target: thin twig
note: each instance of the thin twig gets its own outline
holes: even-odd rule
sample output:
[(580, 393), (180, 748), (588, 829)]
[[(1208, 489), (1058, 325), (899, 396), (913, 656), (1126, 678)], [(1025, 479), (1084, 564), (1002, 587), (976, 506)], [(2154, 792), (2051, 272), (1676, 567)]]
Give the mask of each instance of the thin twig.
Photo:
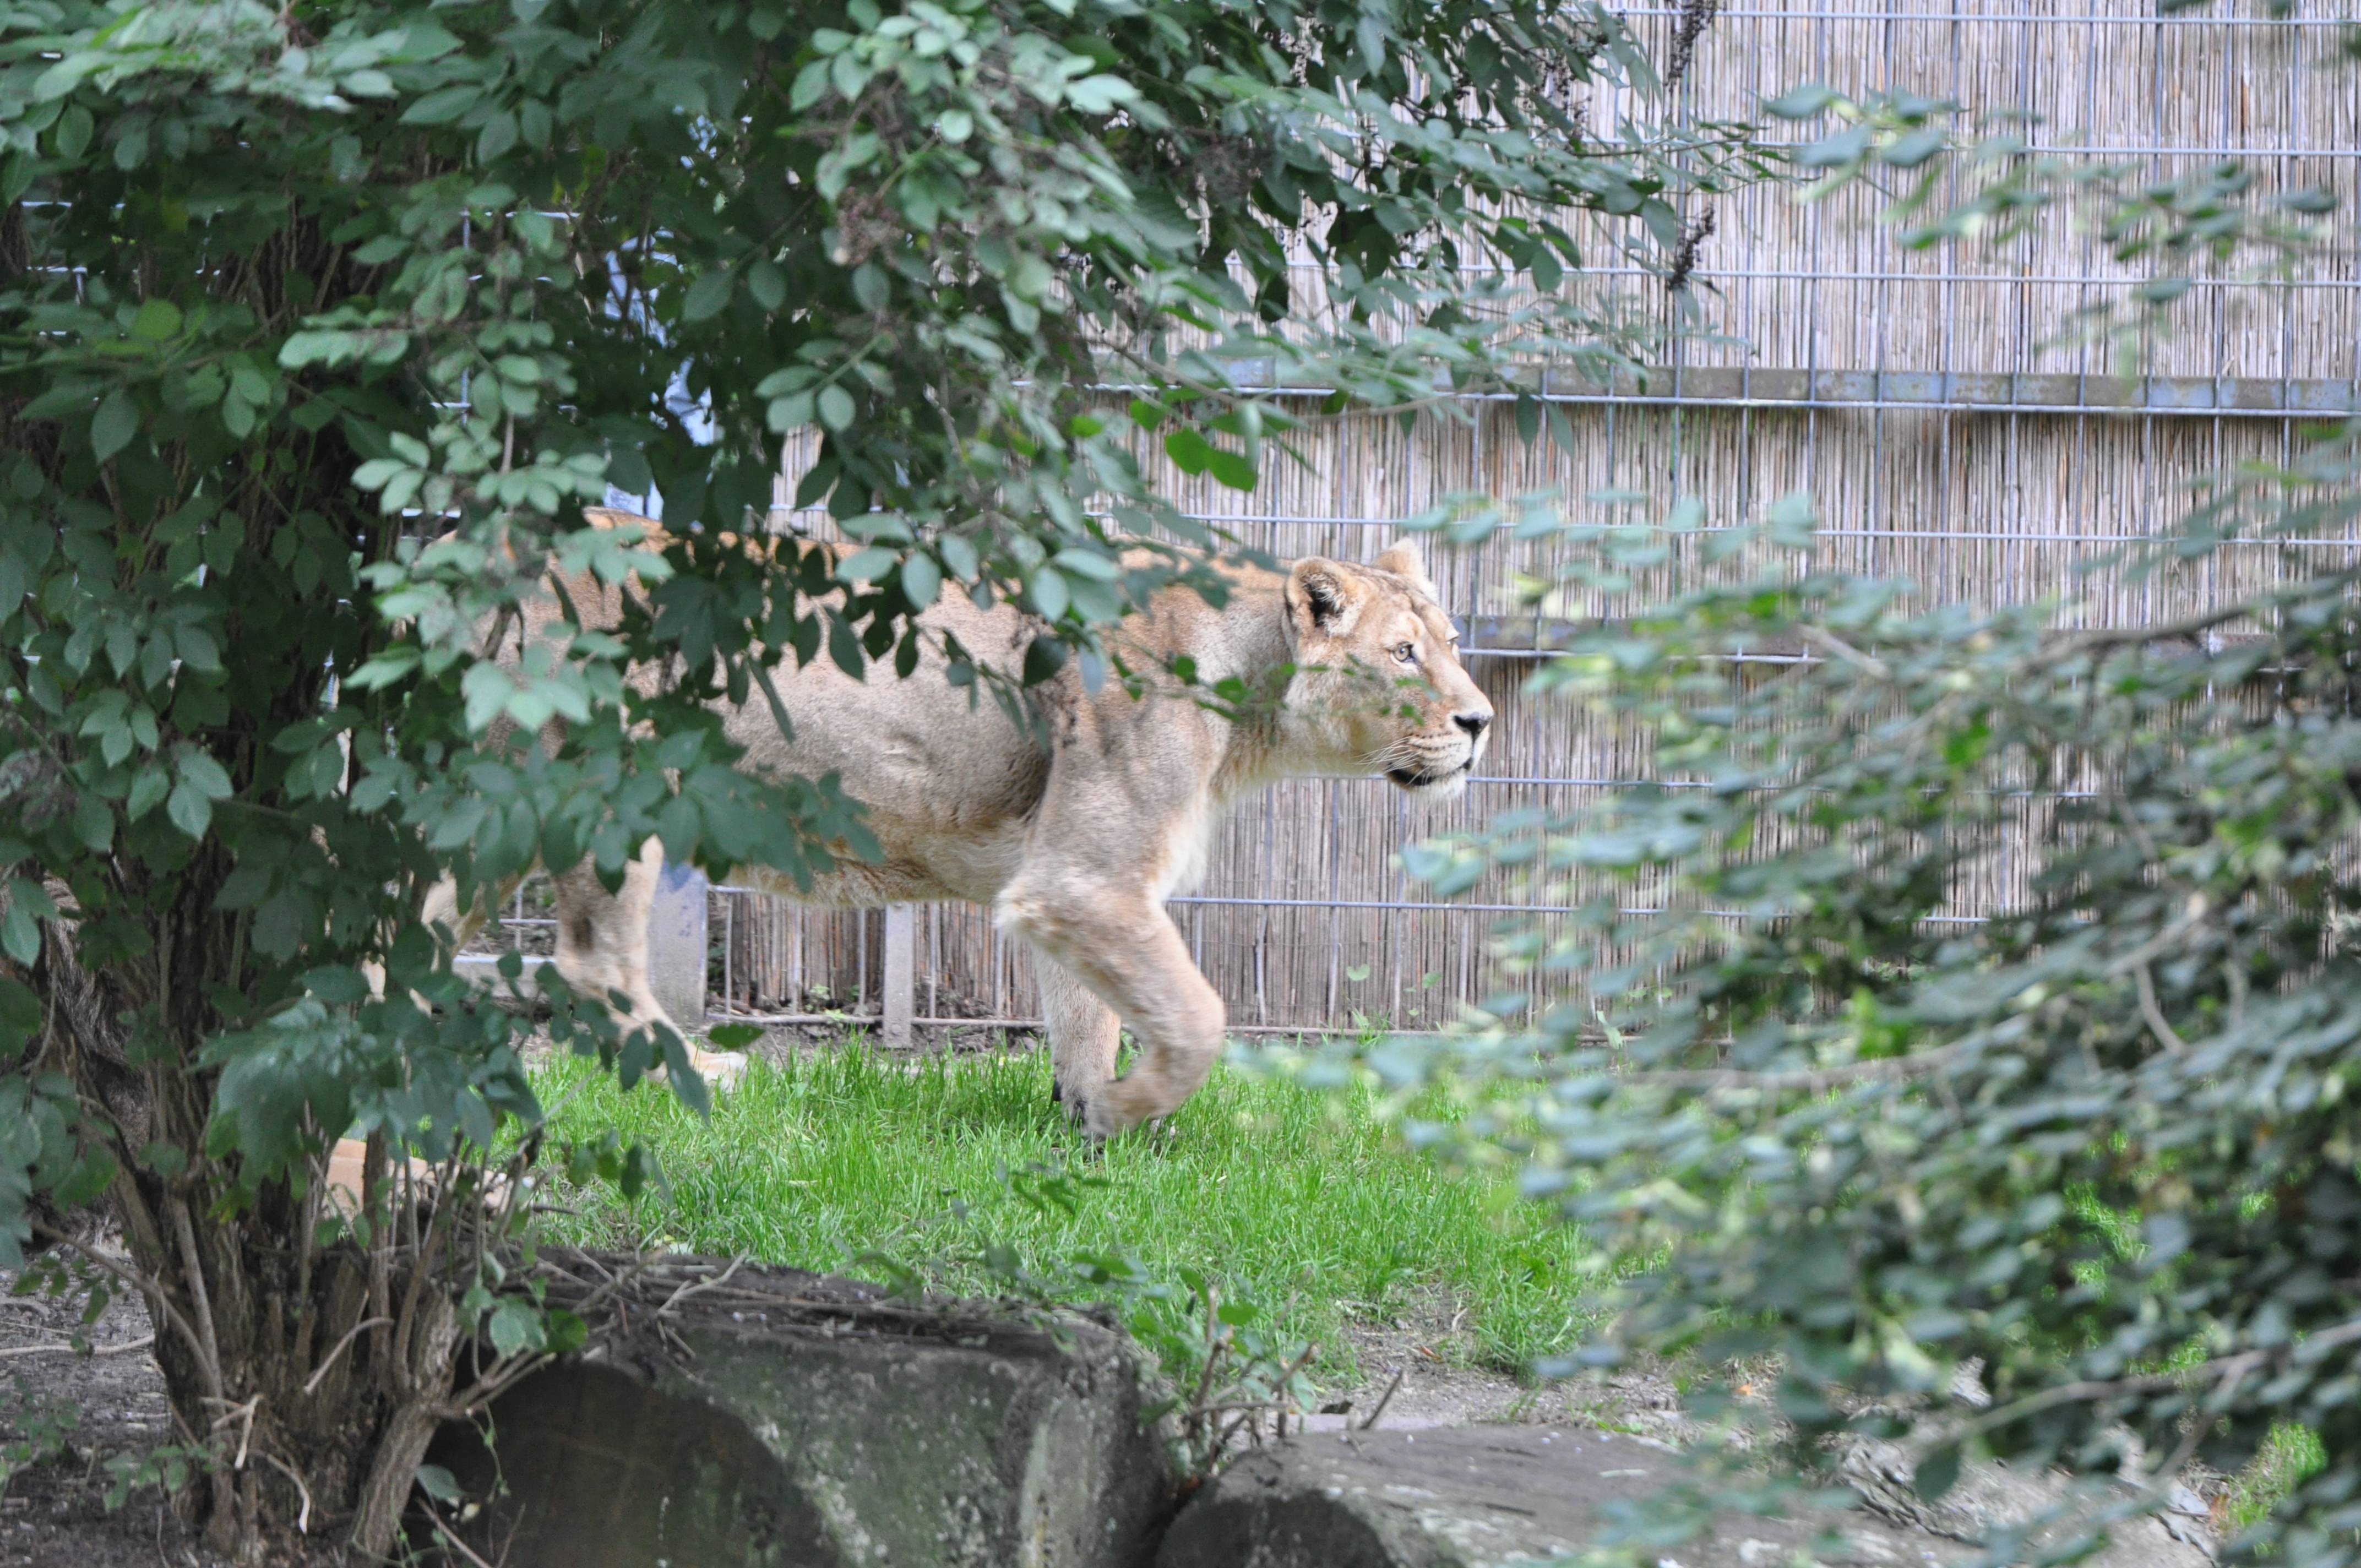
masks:
[(422, 1504), (437, 1534), (478, 1568), (492, 1568), (491, 1564), (463, 1541), (445, 1522), (430, 1499)]
[[(207, 1356), (207, 1348), (171, 1301), (162, 1284), (121, 1264), (65, 1232), (35, 1220), (34, 1230), (53, 1243), (66, 1247), (136, 1291), (164, 1314), (203, 1364)], [(213, 1375), (213, 1382), (218, 1386), (217, 1369)]]
[(746, 1255), (740, 1255), (732, 1258), (727, 1268), (717, 1277), (686, 1282), (675, 1290), (656, 1310), (659, 1316), (670, 1312), (683, 1300), (705, 1290), (717, 1288), (726, 1283), (748, 1259)]
[(1853, 647), (1842, 640), (1820, 628), (1806, 625), (1799, 628), (1799, 634), (1806, 642), (1817, 644), (1845, 662), (1852, 664), (1881, 682), (1892, 682), (1894, 673), (1885, 663)]
[(2158, 1004), (2151, 970), (2145, 961), (2135, 969), (2137, 995), (2141, 1013), (2149, 1028), (2169, 1053), (2179, 1055), (2187, 1052), (2187, 1045), (2167, 1021)]
[[(60, 1343), (0, 1349), (0, 1359), (47, 1354), (82, 1354), (75, 1345)], [(156, 1343), (153, 1333), (137, 1340), (89, 1348), (86, 1354), (93, 1357), (107, 1356), (126, 1354), (148, 1348)]]
[[(2040, 1411), (2065, 1404), (2092, 1402), (2128, 1395), (2182, 1387), (2200, 1375), (2219, 1369), (2226, 1378), (2234, 1373), (2239, 1376), (2276, 1358), (2274, 1353), (2255, 1350), (2212, 1361), (2186, 1370), (2110, 1380), (2084, 1380), (2052, 1387), (1982, 1416), (1958, 1429), (1952, 1440), (1958, 1442)], [(2301, 1347), (2312, 1353), (2345, 1341), (2361, 1338), (2361, 1321), (2309, 1337)]]
[(2170, 640), (2179, 637), (2191, 637), (2256, 612), (2287, 595), (2266, 595), (2256, 600), (2193, 614), (2177, 620), (2142, 626), (2131, 626), (2082, 631), (2048, 643), (2037, 651), (2037, 657), (2049, 657)]
[(287, 1476), (298, 1490), (302, 1501), (297, 1523), (299, 1534), (308, 1534), (308, 1519), (313, 1507), (313, 1500), (306, 1485), (297, 1471), (268, 1452), (257, 1450), (257, 1455)]
[(392, 1326), (392, 1319), (384, 1317), (371, 1317), (357, 1322), (344, 1335), (314, 1371), (302, 1389), (305, 1397), (312, 1395), (338, 1358), (362, 1332), (376, 1326)]
[(225, 1408), (225, 1412), (212, 1422), (209, 1431), (217, 1434), (233, 1422), (241, 1422), (241, 1438), (232, 1469), (242, 1470), (245, 1466), (254, 1420), (263, 1396), (258, 1393), (241, 1404), (223, 1399), (206, 1398), (203, 1403)]
[(1391, 1380), (1377, 1405), (1359, 1425), (1359, 1430), (1367, 1431), (1374, 1428), (1406, 1377), (1407, 1364), (1397, 1368)]
[[(2192, 894), (2182, 914), (2162, 931), (2131, 953), (2111, 964), (2105, 972), (2114, 975), (2144, 966), (2169, 948), (2211, 911), (2211, 902), (2203, 894)], [(2142, 832), (2143, 847), (2150, 864), (2159, 861), (2152, 843)]]
[(225, 1398), (226, 1390), (219, 1358), (219, 1343), (211, 1310), (210, 1297), (186, 1202), (177, 1195), (168, 1200), (167, 1207), (179, 1241), (190, 1294), (203, 1343), (202, 1365), (214, 1397)]

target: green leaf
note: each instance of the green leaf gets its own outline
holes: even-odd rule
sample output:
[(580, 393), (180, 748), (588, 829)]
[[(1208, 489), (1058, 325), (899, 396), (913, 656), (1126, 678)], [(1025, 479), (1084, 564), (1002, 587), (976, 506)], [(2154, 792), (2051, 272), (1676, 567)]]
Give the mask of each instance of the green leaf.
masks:
[(914, 608), (922, 610), (933, 605), (939, 596), (942, 581), (941, 570), (931, 558), (920, 553), (913, 552), (902, 563), (898, 578), (904, 596)]
[(417, 1485), (435, 1500), (447, 1505), (456, 1505), (465, 1501), (465, 1495), (448, 1468), (434, 1464), (420, 1464), (416, 1474)]
[(1168, 456), (1183, 472), (1193, 476), (1203, 473), (1213, 461), (1213, 449), (1200, 433), (1189, 426), (1179, 426), (1166, 435), (1163, 444)]
[(208, 753), (191, 746), (182, 746), (177, 754), (181, 777), (210, 800), (227, 799), (235, 791), (227, 772)]
[(1773, 503), (1764, 513), (1768, 535), (1773, 543), (1790, 549), (1809, 549), (1816, 541), (1817, 520), (1812, 499), (1807, 492), (1797, 491), (1786, 494)]
[(734, 291), (736, 279), (727, 269), (719, 269), (697, 279), (689, 290), (681, 308), (683, 318), (689, 322), (704, 321), (719, 313), (728, 303)]
[(766, 258), (754, 262), (747, 270), (747, 281), (750, 293), (763, 311), (774, 313), (785, 305), (787, 289), (785, 276), (776, 265)]
[(1117, 106), (1138, 102), (1139, 92), (1129, 82), (1116, 76), (1102, 73), (1089, 76), (1070, 84), (1067, 90), (1067, 102), (1085, 114), (1103, 115), (1112, 113)]
[(94, 120), (90, 109), (78, 104), (68, 106), (54, 126), (54, 144), (60, 157), (68, 159), (79, 159), (89, 147), (94, 130)]
[(1037, 613), (1054, 622), (1064, 615), (1070, 604), (1070, 594), (1065, 581), (1055, 568), (1044, 565), (1027, 578), (1027, 588)]
[(775, 400), (769, 404), (765, 421), (773, 431), (784, 433), (798, 429), (809, 423), (814, 417), (816, 401), (814, 394), (807, 391), (798, 391)]
[(1929, 1503), (1937, 1502), (1954, 1487), (1961, 1473), (1963, 1454), (1961, 1444), (1950, 1443), (1932, 1449), (1918, 1460), (1912, 1479), (1912, 1487), (1921, 1500)]
[(171, 789), (166, 802), (166, 814), (169, 820), (191, 839), (203, 839), (210, 828), (212, 803), (203, 791), (185, 780)]
[(1905, 134), (1879, 149), (1876, 156), (1879, 162), (1895, 168), (1916, 168), (1945, 148), (1949, 140), (1948, 135), (1939, 129), (1925, 128)]
[(1795, 155), (1795, 161), (1804, 168), (1828, 168), (1847, 166), (1861, 159), (1869, 149), (1872, 136), (1872, 126), (1861, 125), (1833, 134), (1798, 150)]
[(817, 407), (820, 421), (830, 431), (843, 431), (851, 424), (855, 413), (853, 398), (840, 386), (832, 384), (820, 389), (818, 395)]
[(496, 161), (513, 148), (520, 139), (518, 120), (514, 111), (503, 109), (487, 120), (478, 135), (475, 154), (478, 164), (488, 164)]
[(106, 393), (93, 417), (91, 429), (91, 439), (94, 458), (101, 463), (108, 461), (123, 450), (137, 433), (139, 417), (136, 405), (127, 389), (118, 387)]
[(1052, 678), (1068, 662), (1069, 651), (1061, 640), (1047, 634), (1036, 636), (1028, 645), (1022, 663), (1021, 677), (1023, 684), (1029, 687)]
[(21, 966), (31, 966), (38, 957), (40, 938), (36, 918), (27, 901), (13, 897), (5, 918), (0, 920), (0, 948)]
[(506, 1298), (492, 1310), (487, 1331), (496, 1352), (502, 1356), (512, 1356), (525, 1351), (540, 1349), (545, 1342), (540, 1311), (529, 1302), (514, 1298)]
[(668, 1080), (675, 1098), (700, 1118), (709, 1117), (711, 1110), (710, 1090), (689, 1058), (685, 1040), (670, 1027), (657, 1026), (655, 1032), (659, 1038), (665, 1061)]
[(1782, 119), (1801, 120), (1816, 116), (1839, 101), (1841, 95), (1831, 89), (1818, 84), (1805, 84), (1793, 89), (1778, 97), (1766, 101), (1763, 107), (1770, 114)]
[(144, 302), (137, 313), (131, 328), (132, 335), (144, 340), (159, 342), (176, 335), (181, 328), (182, 314), (179, 307), (169, 301), (159, 298), (152, 298)]
[(161, 764), (152, 762), (143, 766), (134, 777), (126, 799), (126, 815), (130, 821), (138, 821), (164, 799), (170, 789), (170, 780)]
[(468, 84), (445, 88), (428, 93), (412, 103), (400, 117), (402, 124), (431, 126), (447, 124), (456, 120), (483, 100), (483, 90), (478, 85)]
[(1258, 477), (1257, 465), (1242, 455), (1207, 444), (1208, 456), (1207, 463), (1213, 479), (1227, 488), (1243, 492), (1255, 490)]
[(840, 564), (835, 574), (839, 580), (850, 583), (863, 584), (876, 581), (894, 569), (896, 559), (894, 551), (872, 545), (856, 552)]

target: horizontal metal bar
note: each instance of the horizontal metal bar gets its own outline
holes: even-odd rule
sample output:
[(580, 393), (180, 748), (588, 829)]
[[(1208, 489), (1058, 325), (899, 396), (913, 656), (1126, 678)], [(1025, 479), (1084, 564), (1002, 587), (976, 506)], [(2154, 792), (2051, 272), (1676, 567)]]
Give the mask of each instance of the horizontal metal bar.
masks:
[[(2349, 414), (2361, 405), (2361, 386), (2349, 379), (2174, 377), (2120, 378), (2075, 374), (1974, 373), (1735, 367), (1666, 367), (1602, 384), (1576, 372), (1533, 364), (1509, 372), (1525, 384), (1515, 389), (1468, 393), (1437, 383), (1434, 396), (1454, 402), (1499, 402), (1531, 399), (1545, 403), (1701, 404), (1740, 407), (1872, 408), (2088, 414), (2165, 414), (2203, 417), (2307, 418)], [(1281, 382), (1270, 358), (1237, 360), (1231, 376), (1239, 389), (1273, 396), (1325, 398), (1335, 389)], [(1133, 383), (1101, 382), (1093, 389), (1133, 394), (1150, 389)]]
[[(1806, 8), (1720, 7), (1714, 14), (1718, 18), (1768, 19), (1795, 23), (1823, 20), (1850, 20), (1908, 23), (2008, 24), (2066, 24), (2168, 28), (2229, 27), (2342, 27), (2355, 25), (2352, 18), (2264, 17), (2221, 16), (2167, 17), (2156, 16), (2085, 13), (2060, 14), (2037, 8), (2017, 14), (1973, 13), (1954, 10), (1928, 12)], [(1686, 14), (1676, 6), (1640, 6), (1620, 7), (1619, 16), (1675, 17)]]
[[(2004, 271), (1897, 270), (1726, 267), (1701, 261), (1689, 276), (1700, 280), (1839, 282), (2035, 285), (2052, 287), (2123, 287), (2147, 282), (2153, 275), (2125, 269), (2115, 273), (2053, 274)], [(2304, 278), (2194, 279), (2192, 290), (2287, 291), (2315, 290), (2361, 291), (2361, 277), (2310, 277)], [(1574, 270), (1576, 278), (1658, 279), (1661, 274), (1642, 267), (1591, 263)], [(1464, 260), (1455, 269), (1463, 274), (1523, 276), (1526, 269)], [(1293, 258), (1285, 264), (1290, 271), (1323, 272), (1328, 269), (1315, 259)], [(1246, 280), (1251, 276), (1241, 267), (1235, 275)]]
[[(1685, 656), (1691, 662), (1761, 665), (1814, 664), (1825, 662), (1821, 656), (1806, 654), (1753, 654), (1737, 653), (1697, 653)], [(1462, 659), (1481, 658), (1514, 661), (1545, 661), (1563, 657), (1566, 649), (1500, 647), (1478, 645), (1464, 645), (1458, 650)]]
[[(2361, 148), (2301, 147), (2269, 146), (2261, 147), (2230, 146), (2205, 147), (2174, 144), (2087, 144), (2069, 142), (2026, 142), (2023, 150), (2038, 155), (2083, 155), (2115, 158), (2173, 157), (2204, 158), (2224, 160), (2268, 158), (2318, 158), (2348, 159), (2361, 158)], [(1775, 150), (1795, 151), (1814, 144), (1811, 140), (1760, 143)]]
[[(1587, 906), (1542, 906), (1488, 904), (1428, 903), (1373, 900), (1261, 898), (1194, 895), (1167, 898), (1166, 904), (1227, 906), (1390, 910), (1407, 913), (1455, 913), (1564, 916), (1583, 913)], [(1742, 911), (1710, 909), (1675, 911), (1660, 906), (1617, 906), (1619, 916), (1655, 916), (1676, 913), (1728, 919), (1755, 919)], [(1922, 916), (1922, 924), (1988, 924), (1988, 916)]]
[[(2168, 536), (2131, 533), (2056, 534), (2022, 531), (1938, 530), (1823, 527), (1815, 530), (1817, 537), (1877, 540), (2012, 543), (2044, 544), (2128, 544), (2162, 543)], [(1278, 526), (1404, 528), (1409, 519), (1343, 516), (1269, 515), (1191, 511), (1181, 514), (1193, 521), (1223, 524), (1264, 523)], [(2220, 547), (2326, 548), (2361, 549), (2361, 534), (2351, 538), (2236, 538), (2219, 541)], [(1701, 527), (1690, 532), (1697, 535), (1738, 531), (1746, 525), (1726, 524)], [(825, 509), (808, 508), (802, 510), (818, 515)]]

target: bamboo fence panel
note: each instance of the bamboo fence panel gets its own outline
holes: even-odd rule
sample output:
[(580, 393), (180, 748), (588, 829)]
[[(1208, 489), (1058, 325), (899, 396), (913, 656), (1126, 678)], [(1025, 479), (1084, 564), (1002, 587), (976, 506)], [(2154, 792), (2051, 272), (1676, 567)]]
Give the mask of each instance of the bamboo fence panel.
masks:
[[(1577, 515), (1609, 515), (1582, 498), (1606, 488), (1702, 499), (1711, 526), (1741, 522), (1793, 489), (1816, 497), (1828, 566), (1911, 578), (1926, 601), (1984, 606), (2056, 598), (2065, 623), (2137, 626), (2276, 579), (2303, 560), (2348, 559), (2361, 539), (2230, 548), (2200, 566), (2128, 585), (2078, 569), (2171, 526), (2200, 476), (2237, 461), (2279, 461), (2290, 451), (2301, 409), (2346, 407), (2361, 360), (2361, 286), (2349, 248), (2312, 259), (2301, 275), (2266, 285), (2201, 281), (2174, 312), (2177, 331), (2146, 345), (2147, 406), (2130, 406), (2106, 348), (2071, 341), (2077, 313), (2120, 300), (2146, 265), (2117, 263), (2087, 228), (2051, 219), (2007, 246), (1905, 249), (1875, 218), (1882, 195), (1862, 186), (1810, 207), (1769, 186), (1721, 198), (1686, 304), (1696, 319), (1642, 387), (1600, 388), (1552, 373), (1572, 441), (1521, 441), (1507, 402), (1467, 400), (1413, 421), (1359, 416), (1307, 423), (1297, 460), (1273, 454), (1249, 496), (1177, 473), (1145, 442), (1141, 461), (1184, 509), (1278, 554), (1372, 558), (1408, 518), (1460, 491), (1510, 499), (1554, 489)], [(2144, 0), (1796, 0), (1724, 8), (1700, 42), (1682, 100), (1698, 116), (1752, 119), (1761, 100), (1813, 80), (1855, 93), (1893, 87), (1954, 100), (1974, 112), (2023, 111), (2033, 148), (2168, 180), (2237, 158), (2264, 196), (2325, 185), (2353, 210), (2361, 151), (2361, 93), (2324, 61), (2338, 41), (2332, 19), (2202, 15), (2160, 20)], [(1500, 709), (1490, 755), (1459, 803), (1415, 804), (1378, 780), (1301, 780), (1244, 804), (1224, 826), (1202, 887), (1170, 912), (1240, 1029), (1426, 1027), (1496, 989), (1485, 952), (1489, 927), (1520, 901), (1499, 885), (1439, 904), (1404, 880), (1396, 855), (1405, 842), (1473, 827), (1509, 807), (1566, 807), (1646, 775), (1640, 738), (1572, 707), (1524, 696), (1533, 644), (1515, 645), (1513, 576), (1554, 565), (1551, 544), (1500, 542), (1434, 562), (1446, 608), (1477, 620), (1469, 663)], [(874, 1013), (879, 918), (717, 894), (718, 1002), (752, 1014)], [(985, 911), (947, 905), (920, 914), (917, 1013), (921, 1019), (1027, 1020), (1038, 1008), (1025, 955), (998, 940)], [(2019, 896), (2025, 857), (2007, 850), (1965, 872), (1941, 920), (1976, 920)], [(1673, 306), (1651, 280), (1608, 263), (1565, 286), (1620, 295), (1671, 322)], [(1690, 550), (1642, 585), (1658, 597), (1763, 565), (1759, 557), (1709, 568)], [(774, 525), (826, 534), (827, 520), (790, 505), (809, 446), (789, 444)], [(2049, 829), (2054, 799), (2013, 803), (2018, 842)], [(1630, 104), (1603, 90), (1587, 105), (1592, 124), (1611, 128)], [(1635, 32), (1660, 42), (1672, 9), (1628, 10)]]

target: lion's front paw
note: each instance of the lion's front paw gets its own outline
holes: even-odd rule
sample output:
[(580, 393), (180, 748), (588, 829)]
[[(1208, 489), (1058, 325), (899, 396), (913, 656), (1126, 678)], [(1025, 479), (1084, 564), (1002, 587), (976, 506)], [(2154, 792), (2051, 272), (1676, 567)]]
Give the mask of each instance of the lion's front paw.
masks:
[[(692, 1044), (686, 1047), (689, 1064), (713, 1091), (724, 1091), (736, 1088), (746, 1074), (748, 1058), (743, 1053), (718, 1053), (707, 1051)], [(661, 1085), (670, 1081), (667, 1069), (660, 1062), (646, 1074), (647, 1081)]]
[(1094, 1138), (1108, 1138), (1128, 1132), (1159, 1116), (1163, 1109), (1136, 1079), (1126, 1078), (1104, 1082), (1090, 1100), (1082, 1124)]
[(1051, 1097), (1052, 1104), (1058, 1107), (1065, 1123), (1087, 1129), (1091, 1126), (1090, 1115), (1094, 1096), (1077, 1091), (1069, 1091), (1061, 1084), (1053, 1081)]

